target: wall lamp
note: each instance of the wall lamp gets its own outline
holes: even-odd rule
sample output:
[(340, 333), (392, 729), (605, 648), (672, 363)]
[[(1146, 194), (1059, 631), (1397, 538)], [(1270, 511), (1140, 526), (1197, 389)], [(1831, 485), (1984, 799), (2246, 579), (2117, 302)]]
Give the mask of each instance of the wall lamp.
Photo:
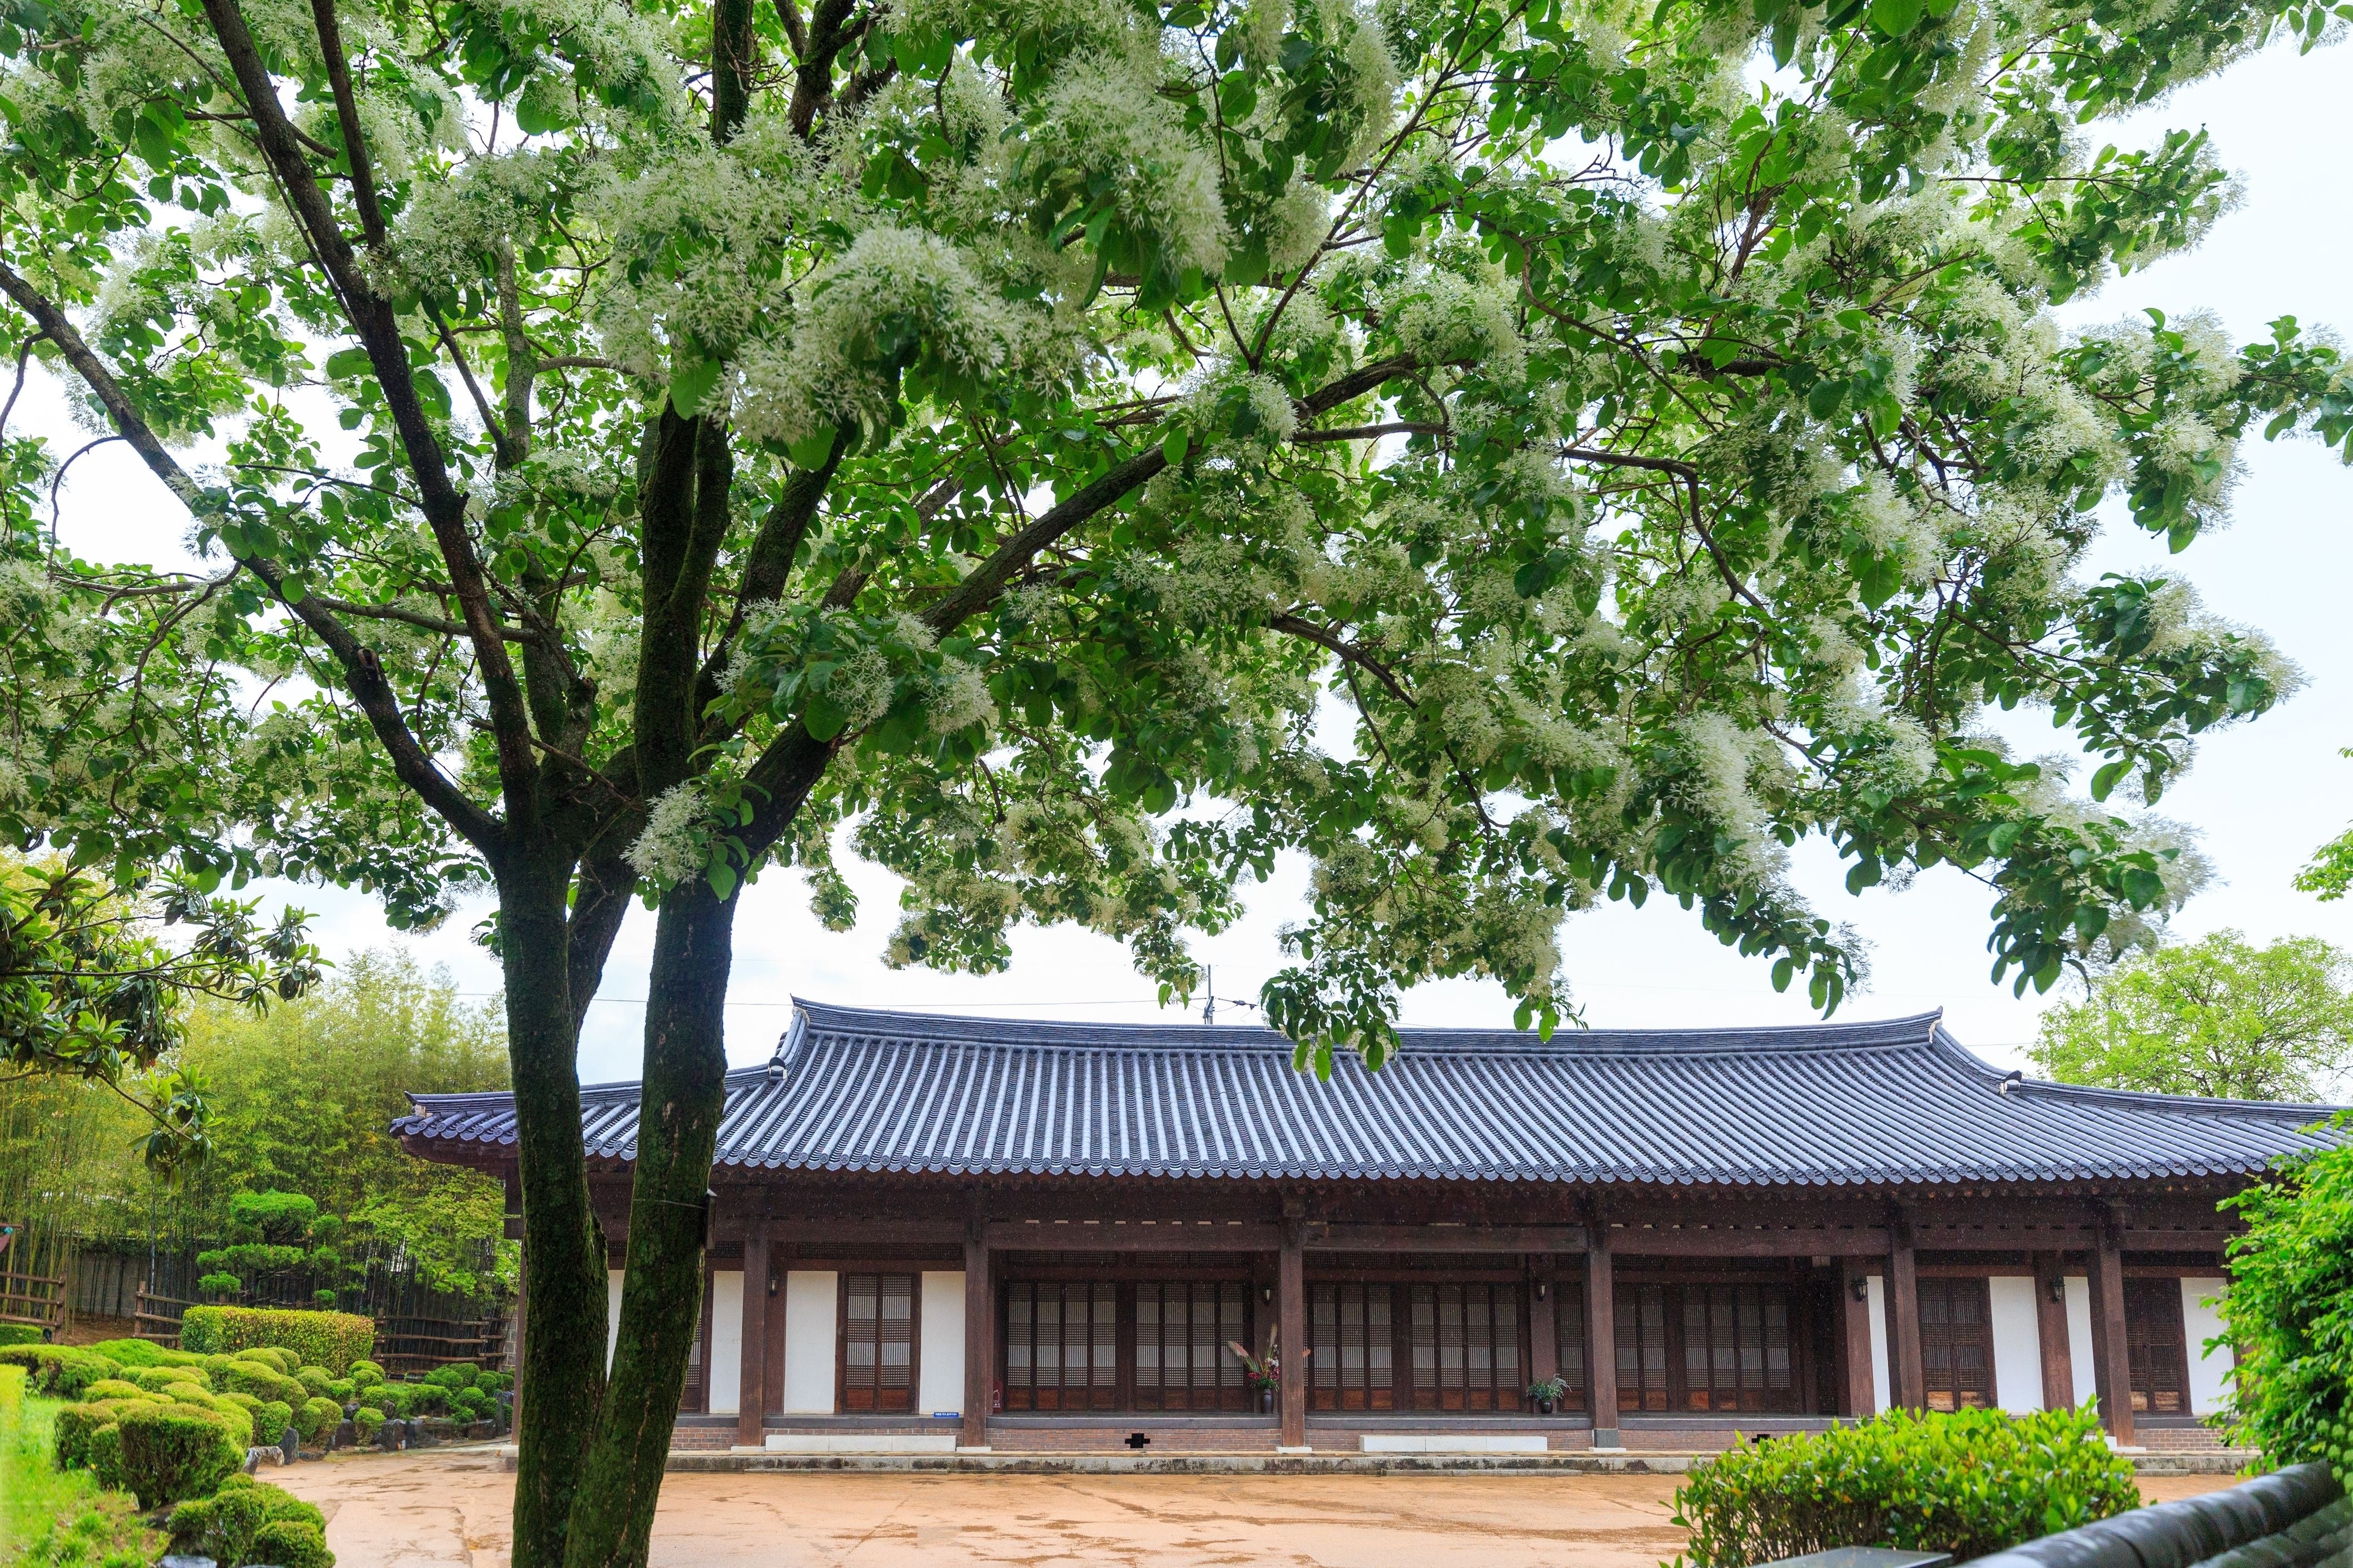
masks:
[(1535, 1282), (1535, 1296), (1537, 1300), (1542, 1300), (1546, 1299), (1548, 1294), (1548, 1282), (1540, 1279)]
[(1867, 1276), (1857, 1275), (1852, 1279), (1850, 1286), (1853, 1300), (1859, 1302), (1867, 1302), (1869, 1295)]
[(1273, 1296), (1273, 1288), (1269, 1285), (1261, 1285), (1261, 1303), (1271, 1302)]
[(2065, 1285), (2063, 1277), (2054, 1274), (2046, 1281), (2046, 1289), (2049, 1300), (2054, 1303), (2063, 1303), (2065, 1299)]

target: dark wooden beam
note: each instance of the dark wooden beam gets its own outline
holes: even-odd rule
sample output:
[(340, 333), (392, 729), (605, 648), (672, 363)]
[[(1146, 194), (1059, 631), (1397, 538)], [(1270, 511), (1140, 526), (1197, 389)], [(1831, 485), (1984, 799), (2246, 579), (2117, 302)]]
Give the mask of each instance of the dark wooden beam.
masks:
[(1849, 1259), (1841, 1271), (1839, 1297), (1840, 1346), (1843, 1370), (1843, 1415), (1866, 1420), (1877, 1412), (1877, 1390), (1868, 1288), (1869, 1268), (1863, 1259)]
[(965, 1244), (965, 1374), (960, 1446), (983, 1448), (989, 1445), (987, 1422), (994, 1400), (994, 1367), (997, 1335), (995, 1321), (996, 1294), (990, 1274), (991, 1262), (987, 1224), (976, 1219), (969, 1225)]
[(1334, 1223), (1310, 1226), (1305, 1238), (1308, 1248), (1358, 1252), (1440, 1253), (1474, 1253), (1579, 1252), (1587, 1246), (1584, 1226), (1381, 1225)]
[(995, 1251), (1083, 1251), (1146, 1252), (1274, 1251), (1285, 1245), (1283, 1226), (1261, 1223), (1229, 1223), (1211, 1225), (1063, 1224), (992, 1222), (987, 1227), (987, 1244)]
[(1559, 1349), (1554, 1290), (1554, 1270), (1550, 1256), (1539, 1256), (1530, 1261), (1528, 1321), (1531, 1383), (1548, 1383), (1559, 1373)]
[(1285, 1217), (1279, 1252), (1277, 1287), (1280, 1341), (1280, 1381), (1278, 1385), (1281, 1417), (1280, 1447), (1296, 1449), (1307, 1447), (1305, 1420), (1309, 1374), (1304, 1280), (1304, 1218), (1295, 1215)]
[(747, 1230), (744, 1241), (737, 1446), (755, 1448), (763, 1446), (767, 1385), (766, 1352), (768, 1319), (769, 1242), (764, 1230), (754, 1222)]
[(2104, 1225), (2091, 1258), (2090, 1280), (2095, 1385), (2104, 1426), (2120, 1447), (2135, 1445), (2135, 1424), (2131, 1406), (2129, 1368), (2124, 1303), (2120, 1224)]
[(2042, 1367), (2042, 1398), (2045, 1410), (2071, 1409), (2074, 1403), (2072, 1353), (2065, 1300), (2063, 1267), (2058, 1253), (2043, 1253), (2036, 1256), (2034, 1282), (2039, 1349)]
[(1655, 1228), (1630, 1225), (1611, 1229), (1608, 1244), (1610, 1252), (1625, 1256), (1700, 1258), (1884, 1257), (1890, 1248), (1885, 1227), (1811, 1227), (1736, 1229), (1725, 1227)]
[(1891, 1224), (1888, 1285), (1888, 1335), (1894, 1404), (1914, 1410), (1925, 1409), (1926, 1400), (1915, 1248), (1908, 1226), (1900, 1217)]
[(1588, 1394), (1594, 1447), (1615, 1448), (1622, 1447), (1619, 1433), (1619, 1399), (1614, 1310), (1614, 1284), (1610, 1247), (1614, 1233), (1599, 1220), (1588, 1227), (1584, 1285)]

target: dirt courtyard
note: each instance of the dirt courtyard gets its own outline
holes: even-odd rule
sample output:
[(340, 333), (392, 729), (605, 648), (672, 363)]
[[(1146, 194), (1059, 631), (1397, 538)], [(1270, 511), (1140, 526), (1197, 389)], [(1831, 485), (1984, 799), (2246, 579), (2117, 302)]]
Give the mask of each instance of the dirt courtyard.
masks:
[[(1543, 1476), (1123, 1477), (1078, 1475), (687, 1474), (666, 1478), (651, 1549), (653, 1568), (897, 1568), (901, 1565), (1019, 1564), (1021, 1568), (1651, 1568), (1678, 1552), (1683, 1535), (1671, 1522), (1673, 1476)], [(395, 1457), (347, 1456), (261, 1474), (323, 1508), (339, 1568), (508, 1568), (512, 1479), (488, 1453), (458, 1451)], [(2145, 1495), (2157, 1501), (2230, 1484), (2227, 1477), (2144, 1482)]]

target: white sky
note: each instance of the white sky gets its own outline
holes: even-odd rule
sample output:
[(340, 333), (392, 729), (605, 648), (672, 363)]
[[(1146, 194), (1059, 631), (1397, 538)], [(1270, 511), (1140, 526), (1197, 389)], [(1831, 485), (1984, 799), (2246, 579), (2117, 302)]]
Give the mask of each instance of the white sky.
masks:
[[(2207, 741), (2196, 767), (2158, 808), (2198, 829), (2218, 876), (2176, 923), (2188, 935), (2234, 926), (2258, 940), (2308, 932), (2353, 947), (2353, 902), (2323, 905), (2288, 885), (2315, 847), (2353, 819), (2353, 763), (2337, 756), (2353, 739), (2353, 650), (2343, 584), (2353, 580), (2353, 473), (2312, 445), (2249, 441), (2232, 528), (2176, 559), (2135, 529), (2110, 532), (2088, 571), (2175, 569), (2188, 575), (2215, 613), (2266, 631), (2307, 676), (2304, 692), (2268, 718)], [(2343, 156), (2353, 87), (2353, 49), (2301, 56), (2277, 48), (2102, 134), (2126, 146), (2154, 144), (2168, 126), (2211, 128), (2222, 161), (2243, 174), (2244, 202), (2195, 253), (2170, 258), (2068, 308), (2073, 323), (2109, 321), (2148, 307), (2215, 312), (2235, 341), (2257, 338), (2278, 314), (2353, 330), (2343, 258), (2353, 252), (2353, 163)], [(849, 858), (844, 868), (862, 899), (858, 929), (837, 936), (815, 924), (796, 875), (772, 872), (744, 896), (728, 1016), (730, 1060), (760, 1060), (787, 1021), (786, 998), (1067, 1019), (1168, 1020), (1117, 943), (1070, 930), (1018, 931), (1011, 971), (986, 979), (887, 970), (879, 959), (898, 914), (895, 879)], [(2005, 1064), (2031, 1038), (2043, 1000), (1988, 983), (1989, 890), (1948, 868), (1923, 876), (1906, 891), (1846, 895), (1834, 852), (1817, 840), (1799, 849), (1795, 878), (1823, 914), (1855, 923), (1875, 943), (1873, 988), (1848, 1002), (1841, 1016), (1867, 1019), (1942, 1008), (1958, 1038)], [(1617, 905), (1574, 918), (1560, 935), (1571, 989), (1595, 1026), (1695, 1026), (1807, 1022), (1803, 995), (1773, 994), (1766, 965), (1722, 948), (1672, 900), (1658, 897), (1641, 912)], [(92, 557), (159, 562), (179, 557), (185, 514), (118, 444), (81, 458), (61, 491), (62, 531), (73, 547)], [(582, 1040), (583, 1079), (635, 1078), (652, 918), (640, 910), (625, 929)], [(1215, 969), (1220, 996), (1249, 998), (1280, 963), (1273, 932), (1302, 914), (1303, 868), (1294, 863), (1250, 894), (1250, 918), (1196, 949)], [(291, 891), (330, 955), (397, 941), (364, 896), (308, 887)], [(1403, 1000), (1407, 1025), (1508, 1026), (1513, 1006), (1493, 984), (1461, 982), (1421, 986)], [(497, 965), (467, 939), (479, 908), (409, 945), (424, 962), (446, 963), (469, 993), (495, 994)], [(16, 426), (49, 435), (61, 453), (79, 446), (54, 386), (30, 384)], [(2021, 714), (2006, 726), (2023, 751), (2056, 747), (2042, 719)]]

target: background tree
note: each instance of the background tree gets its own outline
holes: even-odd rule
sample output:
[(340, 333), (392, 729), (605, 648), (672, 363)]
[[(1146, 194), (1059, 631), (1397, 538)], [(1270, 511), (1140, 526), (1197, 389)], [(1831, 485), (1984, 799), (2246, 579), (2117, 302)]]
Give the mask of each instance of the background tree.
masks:
[(2353, 1144), (2284, 1163), (2276, 1177), (2228, 1200), (2248, 1226), (2231, 1245), (2231, 1288), (2221, 1302), (2226, 1338), (2233, 1352), (2230, 1441), (2261, 1450), (2273, 1465), (2327, 1462), (2341, 1479), (2353, 1476)]
[(2316, 938), (2283, 938), (2259, 949), (2232, 930), (2138, 953), (2088, 979), (2084, 999), (2047, 1010), (2030, 1054), (2041, 1071), (2060, 1081), (2147, 1091), (2315, 1103), (2337, 1092), (2353, 1053), (2353, 958)]
[[(2353, 437), (2343, 363), (2288, 322), (2241, 350), (2193, 317), (2065, 336), (2044, 307), (2197, 237), (2226, 184), (2201, 135), (2096, 154), (2075, 132), (2285, 32), (2316, 40), (2329, 13), (2306, 0), (2135, 5), (1577, 0), (1175, 0), (661, 5), (30, 0), (7, 11), (0, 282), (16, 349), (60, 367), (191, 514), (204, 572), (158, 574), (54, 556), (30, 520), (44, 456), (14, 448), (13, 539), (26, 577), (89, 625), (95, 667), (157, 668), (171, 721), (121, 695), (33, 716), (49, 752), (154, 794), (136, 830), (257, 869), (370, 883), (408, 921), (486, 884), (497, 894), (531, 1276), (516, 1560), (641, 1563), (702, 1288), (702, 1205), (723, 1094), (722, 1012), (736, 894), (764, 864), (800, 864), (829, 919), (848, 917), (833, 830), (908, 880), (901, 961), (998, 968), (1016, 920), (1074, 920), (1117, 937), (1172, 992), (1193, 983), (1183, 932), (1219, 928), (1285, 850), (1314, 861), (1314, 911), (1261, 1000), (1309, 1063), (1390, 1051), (1396, 986), (1438, 974), (1492, 974), (1546, 1028), (1567, 1007), (1554, 932), (1567, 910), (1662, 889), (1829, 1008), (1861, 974), (1856, 942), (1789, 889), (1787, 847), (1822, 833), (1852, 861), (1851, 886), (1950, 862), (1992, 887), (1996, 973), (2046, 987), (2084, 944), (2129, 941), (2183, 895), (2179, 847), (2107, 802), (2120, 784), (2153, 803), (2200, 731), (2268, 709), (2291, 678), (2261, 639), (2214, 622), (2168, 577), (2073, 578), (2106, 495), (2179, 549), (2217, 516), (2242, 433)], [(577, 1134), (576, 1028), (628, 901), (657, 905), (620, 1352), (605, 1382), (605, 1266)], [(2046, 702), (2093, 763), (2086, 802), (2058, 763), (2012, 759), (1976, 720), (1984, 703)], [(24, 836), (119, 852), (121, 827), (58, 787), (0, 801)], [(193, 437), (221, 442), (216, 468), (175, 455)]]
[(208, 1113), (202, 1078), (183, 1067), (164, 1077), (153, 1072), (179, 1042), (189, 1000), (208, 998), (259, 1015), (270, 1001), (299, 997), (321, 976), (320, 962), (300, 911), (287, 910), (273, 926), (260, 921), (257, 901), (214, 897), (185, 873), (153, 888), (142, 881), (122, 888), (69, 865), (30, 863), (0, 853), (0, 1086), (37, 1078), (66, 1079), (104, 1089), (140, 1112), (139, 1145), (149, 1170), (174, 1184), (209, 1152)]

